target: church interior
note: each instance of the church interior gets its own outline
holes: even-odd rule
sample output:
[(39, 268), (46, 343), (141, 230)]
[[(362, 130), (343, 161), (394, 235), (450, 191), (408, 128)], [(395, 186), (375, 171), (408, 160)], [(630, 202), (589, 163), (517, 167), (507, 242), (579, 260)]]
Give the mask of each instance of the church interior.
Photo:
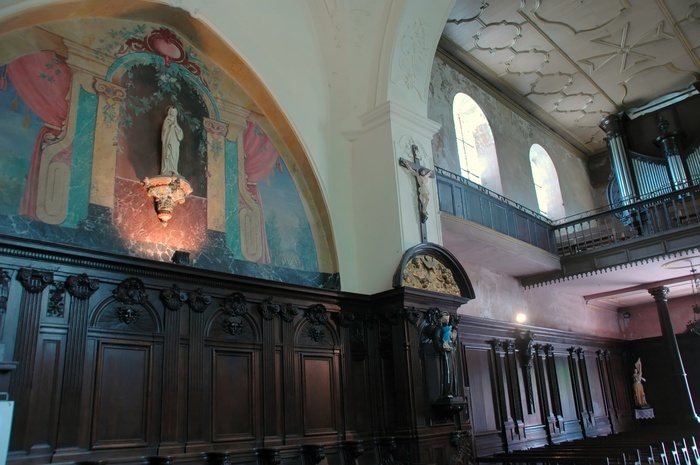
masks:
[(0, 462), (20, 465), (65, 464), (426, 465), (492, 463), (700, 463), (700, 363), (700, 3), (689, 0), (308, 0), (232, 2), (228, 0), (0, 0), (0, 394)]

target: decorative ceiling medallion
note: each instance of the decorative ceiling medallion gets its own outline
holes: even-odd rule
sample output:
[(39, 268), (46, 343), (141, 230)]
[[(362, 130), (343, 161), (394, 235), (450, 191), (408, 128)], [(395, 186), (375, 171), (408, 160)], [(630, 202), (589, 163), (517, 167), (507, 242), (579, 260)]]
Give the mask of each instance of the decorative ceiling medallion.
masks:
[(490, 23), (485, 25), (478, 31), (474, 37), (475, 43), (475, 47), (480, 50), (486, 51), (493, 53), (498, 50), (504, 50), (513, 47), (518, 39), (522, 37), (522, 33), (521, 26), (516, 23), (505, 21), (498, 23)]
[[(628, 22), (614, 34), (604, 36), (591, 40), (591, 42), (603, 45), (614, 49), (608, 53), (588, 57), (579, 61), (589, 67), (589, 73), (592, 74), (615, 58), (621, 56), (620, 74), (633, 66), (655, 59), (656, 57), (632, 50), (647, 45), (670, 39), (674, 39), (674, 36), (667, 34), (663, 32), (664, 24), (663, 20), (640, 36), (636, 41), (628, 44), (628, 36), (630, 23)], [(606, 40), (612, 38), (614, 42)]]
[(515, 52), (515, 54), (505, 62), (506, 72), (515, 75), (525, 75), (540, 72), (545, 65), (549, 62), (549, 53), (542, 50), (532, 49), (532, 50), (521, 52)]

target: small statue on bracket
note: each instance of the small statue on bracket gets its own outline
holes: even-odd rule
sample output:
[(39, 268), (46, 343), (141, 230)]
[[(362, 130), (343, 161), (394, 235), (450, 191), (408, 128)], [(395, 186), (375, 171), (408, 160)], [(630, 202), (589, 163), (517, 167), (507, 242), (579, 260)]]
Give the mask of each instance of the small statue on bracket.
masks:
[(458, 320), (457, 316), (452, 315), (446, 311), (442, 311), (436, 319), (431, 335), (433, 347), (440, 357), (440, 366), (441, 370), (440, 383), (440, 396), (433, 405), (440, 415), (448, 418), (465, 408), (466, 402), (464, 398), (458, 395), (457, 390), (456, 369), (457, 339), (458, 333), (456, 328)]
[(449, 313), (443, 311), (440, 315), (439, 321), (433, 330), (432, 338), (435, 350), (440, 354), (442, 371), (441, 378), (441, 397), (448, 398), (454, 397), (455, 393), (454, 358), (454, 354), (457, 332), (453, 325), (453, 319)]

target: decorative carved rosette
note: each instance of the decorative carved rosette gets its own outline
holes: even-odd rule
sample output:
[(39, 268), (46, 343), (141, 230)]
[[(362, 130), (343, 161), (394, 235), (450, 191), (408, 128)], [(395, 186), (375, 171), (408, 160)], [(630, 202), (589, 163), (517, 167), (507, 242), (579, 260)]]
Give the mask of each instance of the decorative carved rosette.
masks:
[(116, 300), (128, 305), (140, 305), (146, 302), (148, 299), (143, 282), (139, 278), (131, 277), (121, 282), (116, 289), (113, 290), (113, 294)]
[(325, 324), (328, 320), (328, 312), (323, 304), (314, 304), (307, 308), (305, 312), (305, 315), (308, 321), (313, 325), (321, 325)]
[(198, 313), (203, 313), (211, 302), (213, 298), (209, 295), (204, 294), (201, 288), (199, 288), (195, 291), (191, 291), (187, 293), (187, 300), (188, 304), (192, 310)]
[(179, 311), (184, 303), (188, 298), (188, 294), (185, 292), (180, 290), (178, 284), (173, 284), (172, 288), (163, 289), (160, 294), (160, 298), (164, 305), (168, 310), (175, 311)]

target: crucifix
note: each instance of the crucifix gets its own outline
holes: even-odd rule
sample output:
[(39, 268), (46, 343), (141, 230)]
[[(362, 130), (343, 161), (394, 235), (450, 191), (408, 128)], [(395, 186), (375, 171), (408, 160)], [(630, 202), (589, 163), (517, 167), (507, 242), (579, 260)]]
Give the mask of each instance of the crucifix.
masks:
[(429, 200), (430, 193), (428, 187), (428, 178), (435, 178), (434, 171), (420, 164), (420, 157), (417, 145), (411, 144), (411, 150), (413, 155), (414, 161), (410, 161), (403, 158), (399, 158), (399, 164), (410, 172), (416, 179), (418, 194), (418, 203), (420, 218), (421, 238), (421, 242), (427, 242), (427, 233), (426, 222), (428, 218), (427, 207)]

